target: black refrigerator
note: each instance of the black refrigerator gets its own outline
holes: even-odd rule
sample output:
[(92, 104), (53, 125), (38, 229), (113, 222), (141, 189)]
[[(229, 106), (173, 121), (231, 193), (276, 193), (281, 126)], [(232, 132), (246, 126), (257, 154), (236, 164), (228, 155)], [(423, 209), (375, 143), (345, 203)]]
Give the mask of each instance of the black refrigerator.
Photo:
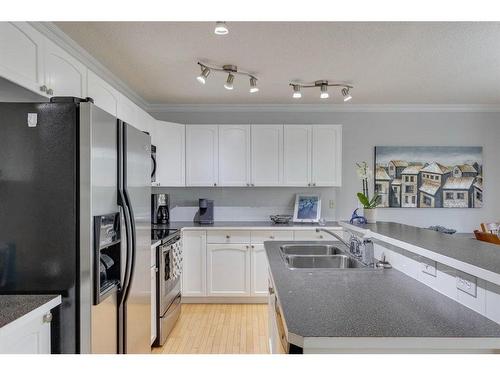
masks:
[(150, 156), (150, 137), (95, 106), (90, 99), (62, 97), (51, 99), (51, 103), (0, 103), (0, 294), (60, 294), (63, 302), (56, 312), (51, 331), (53, 353), (147, 353), (150, 349)]

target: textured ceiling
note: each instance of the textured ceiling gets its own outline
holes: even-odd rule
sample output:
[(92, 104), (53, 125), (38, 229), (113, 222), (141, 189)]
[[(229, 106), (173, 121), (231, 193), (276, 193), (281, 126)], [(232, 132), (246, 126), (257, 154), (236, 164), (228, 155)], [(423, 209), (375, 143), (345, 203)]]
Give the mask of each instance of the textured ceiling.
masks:
[[(56, 22), (55, 24), (150, 103), (181, 104), (294, 104), (288, 84), (290, 80), (309, 81), (324, 79), (349, 83), (355, 86), (352, 103), (363, 104), (500, 104), (500, 23), (444, 23), (292, 22), (228, 22), (230, 33), (225, 36), (216, 36), (213, 32), (214, 23), (200, 22)], [(220, 65), (230, 63), (255, 74), (259, 79), (260, 92), (252, 95), (248, 94), (249, 80), (236, 76), (233, 92), (222, 88), (226, 76), (212, 72), (204, 87), (194, 79), (199, 72), (197, 60)], [(320, 104), (343, 102), (338, 91), (327, 100), (319, 100), (319, 89), (306, 89), (300, 102)]]

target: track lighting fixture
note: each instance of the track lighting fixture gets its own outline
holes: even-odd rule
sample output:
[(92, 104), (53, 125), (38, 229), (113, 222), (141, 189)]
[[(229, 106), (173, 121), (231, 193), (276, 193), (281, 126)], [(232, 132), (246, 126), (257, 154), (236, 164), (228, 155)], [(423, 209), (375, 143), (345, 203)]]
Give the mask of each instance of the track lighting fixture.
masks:
[(203, 63), (197, 62), (201, 69), (200, 75), (196, 77), (201, 84), (205, 84), (207, 78), (211, 71), (227, 73), (228, 74), (224, 87), (228, 90), (233, 90), (234, 88), (233, 83), (236, 75), (241, 75), (245, 76), (249, 78), (250, 85), (249, 92), (251, 93), (255, 93), (259, 91), (257, 84), (258, 78), (251, 74), (247, 72), (242, 71), (238, 71), (237, 66), (229, 64), (224, 65), (220, 67), (209, 66)]
[(217, 21), (216, 24), (214, 31), (215, 34), (218, 35), (225, 35), (229, 33), (229, 30), (225, 22), (221, 21)]
[(255, 93), (259, 91), (259, 88), (257, 86), (257, 79), (254, 77), (250, 77), (250, 87), (249, 92), (251, 93)]
[(300, 90), (300, 86), (298, 85), (292, 85), (293, 87), (293, 98), (297, 99), (302, 97), (301, 91)]
[(229, 73), (225, 84), (224, 83), (224, 87), (228, 90), (233, 90), (233, 86), (234, 76), (232, 73)]
[(208, 76), (210, 72), (210, 69), (207, 67), (202, 65), (200, 66), (201, 70), (201, 73), (197, 77), (198, 82), (202, 83), (200, 84), (204, 84), (206, 83), (206, 79)]
[(297, 99), (302, 97), (301, 88), (320, 87), (320, 98), (325, 99), (329, 98), (328, 87), (337, 87), (341, 88), (341, 92), (344, 98), (344, 103), (352, 99), (352, 97), (349, 93), (349, 90), (353, 88), (353, 86), (347, 84), (339, 83), (332, 83), (326, 80), (319, 80), (312, 83), (300, 83), (292, 82), (288, 84), (293, 87), (293, 93), (292, 97)]
[(349, 93), (349, 88), (343, 88), (342, 90), (342, 94), (344, 97), (344, 102), (346, 102), (352, 99), (352, 97)]

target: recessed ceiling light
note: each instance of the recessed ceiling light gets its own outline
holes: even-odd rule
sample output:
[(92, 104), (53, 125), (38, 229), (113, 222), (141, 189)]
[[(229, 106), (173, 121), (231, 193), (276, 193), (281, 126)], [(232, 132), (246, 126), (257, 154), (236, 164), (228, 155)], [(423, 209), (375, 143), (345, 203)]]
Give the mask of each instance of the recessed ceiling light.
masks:
[(217, 21), (216, 24), (214, 31), (215, 34), (218, 35), (225, 35), (229, 33), (229, 30), (225, 22), (221, 21)]
[(300, 90), (300, 86), (298, 85), (293, 85), (293, 92), (294, 90), (292, 97), (296, 99), (298, 99), (302, 97), (301, 91)]
[(352, 98), (352, 97), (349, 93), (349, 89), (347, 88), (343, 88), (342, 90), (342, 94), (344, 97), (344, 102), (350, 101)]
[(210, 72), (210, 69), (207, 67), (201, 65), (201, 74), (196, 77), (199, 83), (204, 84), (206, 83), (206, 79), (208, 76)]
[(250, 87), (249, 92), (251, 93), (255, 93), (259, 91), (259, 88), (257, 86), (257, 79), (254, 77), (250, 77)]
[(224, 87), (228, 90), (233, 90), (233, 85), (234, 75), (231, 73), (229, 73), (225, 84), (224, 83)]
[(325, 99), (329, 98), (329, 94), (327, 90), (327, 84), (321, 84), (321, 89), (320, 97), (321, 99)]

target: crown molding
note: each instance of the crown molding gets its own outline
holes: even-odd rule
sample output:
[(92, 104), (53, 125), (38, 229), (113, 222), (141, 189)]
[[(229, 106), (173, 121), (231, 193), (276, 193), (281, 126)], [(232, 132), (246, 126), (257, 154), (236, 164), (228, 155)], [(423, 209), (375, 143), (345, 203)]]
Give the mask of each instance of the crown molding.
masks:
[(379, 104), (284, 104), (280, 105), (274, 104), (233, 104), (169, 104), (150, 104), (145, 107), (145, 110), (151, 113), (208, 112), (297, 112), (322, 112), (326, 113), (337, 112), (370, 112), (374, 113), (381, 112), (456, 112), (460, 113), (467, 112), (500, 112), (500, 105), (489, 105), (467, 104), (456, 105), (442, 104), (403, 104), (399, 105)]
[(146, 108), (149, 104), (138, 94), (89, 53), (60, 29), (53, 22), (27, 22), (33, 27), (52, 41), (71, 54), (91, 70), (98, 75), (131, 100), (136, 104), (146, 110)]

